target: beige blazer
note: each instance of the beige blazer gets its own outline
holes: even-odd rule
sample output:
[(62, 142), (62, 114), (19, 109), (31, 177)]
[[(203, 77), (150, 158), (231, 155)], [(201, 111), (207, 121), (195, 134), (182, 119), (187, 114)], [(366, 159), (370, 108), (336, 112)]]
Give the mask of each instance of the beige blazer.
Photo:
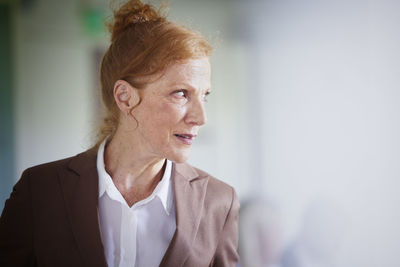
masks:
[[(96, 164), (96, 156), (97, 150), (93, 148), (74, 157), (33, 167), (26, 170), (14, 188), (10, 197), (6, 202), (0, 221), (0, 266), (107, 266), (99, 228), (98, 213), (98, 178)], [(174, 192), (177, 229), (160, 265), (166, 267), (236, 266), (238, 259), (237, 249), (238, 237), (238, 217), (239, 203), (233, 188), (203, 172), (187, 164), (173, 164), (172, 183)]]

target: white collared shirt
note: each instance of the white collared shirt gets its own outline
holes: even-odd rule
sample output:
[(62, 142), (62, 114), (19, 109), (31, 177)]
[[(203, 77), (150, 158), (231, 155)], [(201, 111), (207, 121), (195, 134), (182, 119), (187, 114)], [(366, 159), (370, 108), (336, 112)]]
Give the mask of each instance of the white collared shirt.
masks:
[(176, 229), (176, 224), (171, 181), (172, 163), (167, 159), (165, 170), (162, 178), (150, 196), (136, 203), (130, 208), (114, 184), (112, 179), (105, 169), (104, 160), (104, 151), (106, 140), (104, 140), (99, 148), (97, 156), (97, 168), (99, 176), (99, 218), (101, 234), (106, 258), (109, 267), (123, 267), (127, 266), (134, 267), (146, 267), (159, 266), (162, 259), (171, 241)]

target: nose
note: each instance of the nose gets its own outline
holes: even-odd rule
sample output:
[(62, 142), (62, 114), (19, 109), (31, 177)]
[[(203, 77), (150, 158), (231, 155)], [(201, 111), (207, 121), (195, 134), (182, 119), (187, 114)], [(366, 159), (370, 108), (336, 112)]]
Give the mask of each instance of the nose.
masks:
[(196, 99), (195, 101), (194, 99), (188, 109), (186, 119), (186, 123), (200, 126), (205, 124), (207, 121), (207, 117), (204, 102), (205, 101)]

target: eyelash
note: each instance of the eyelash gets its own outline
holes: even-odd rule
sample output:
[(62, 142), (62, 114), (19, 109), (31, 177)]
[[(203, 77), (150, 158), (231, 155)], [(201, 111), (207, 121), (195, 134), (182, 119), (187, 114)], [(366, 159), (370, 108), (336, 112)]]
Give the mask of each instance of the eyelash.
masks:
[[(185, 95), (181, 96), (177, 96), (179, 97), (188, 98), (188, 93), (186, 89), (181, 89), (176, 91), (172, 94), (178, 95), (178, 93), (182, 93)], [(207, 102), (207, 98), (209, 94), (210, 95), (211, 92), (207, 91), (203, 96), (203, 101), (206, 102)]]
[(203, 96), (203, 101), (206, 102), (207, 102), (207, 98), (210, 94), (212, 92), (207, 91)]

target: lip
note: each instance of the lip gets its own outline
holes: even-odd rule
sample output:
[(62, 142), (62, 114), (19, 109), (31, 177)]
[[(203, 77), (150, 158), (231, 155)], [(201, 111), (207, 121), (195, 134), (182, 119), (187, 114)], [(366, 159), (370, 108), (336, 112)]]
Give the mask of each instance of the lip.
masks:
[(194, 140), (197, 135), (192, 134), (188, 134), (180, 133), (179, 134), (175, 134), (173, 135), (183, 143), (187, 145), (192, 145), (192, 144)]

